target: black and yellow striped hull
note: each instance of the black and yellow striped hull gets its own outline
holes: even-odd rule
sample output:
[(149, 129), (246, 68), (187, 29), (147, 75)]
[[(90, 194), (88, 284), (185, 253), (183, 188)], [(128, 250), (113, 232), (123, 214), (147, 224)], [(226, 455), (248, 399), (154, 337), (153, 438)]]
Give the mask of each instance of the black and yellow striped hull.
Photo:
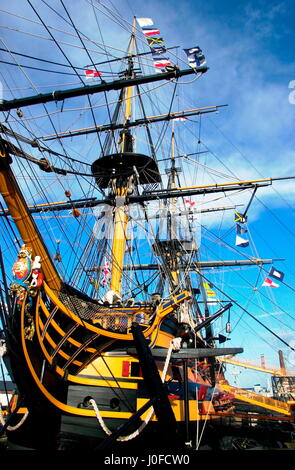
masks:
[[(150, 398), (145, 386), (137, 356), (127, 352), (128, 347), (132, 346), (132, 336), (128, 331), (122, 334), (106, 330), (80, 318), (71, 312), (54, 296), (49, 299), (43, 293), (30, 306), (30, 312), (34, 307), (34, 335), (28, 335), (27, 325), (28, 303), (23, 301), (20, 317), (12, 322), (13, 329), (11, 339), (14, 350), (12, 365), (20, 395), (24, 397), (29, 413), (27, 420), (18, 431), (8, 433), (11, 445), (21, 444), (25, 446), (41, 449), (55, 449), (84, 445), (96, 447), (108, 437), (97, 418), (97, 414), (90, 400), (94, 400), (103, 421), (110, 432), (114, 432), (131, 418)], [(148, 333), (147, 337), (151, 347), (164, 348), (167, 352), (171, 341), (176, 335), (178, 324), (173, 315), (169, 315), (178, 301), (187, 298), (183, 295), (163, 305), (162, 314), (154, 328), (149, 325), (142, 325), (143, 334)], [(176, 421), (181, 426), (185, 420), (185, 411), (184, 398), (171, 391), (169, 398)], [(182, 373), (180, 365), (175, 364), (168, 367), (166, 378), (176, 389)], [(192, 395), (189, 400), (190, 421), (193, 426), (200, 418), (199, 409), (196, 404), (196, 396)], [(158, 429), (158, 421), (153, 414), (146, 429), (142, 431), (143, 435), (150, 435), (154, 439)], [(128, 435), (140, 427), (149, 412), (147, 411), (123, 432)], [(159, 373), (163, 371), (165, 359), (158, 359), (157, 366)], [(19, 421), (20, 413), (16, 416), (15, 421)], [(174, 378), (177, 370), (178, 379)], [(140, 435), (135, 439), (141, 441)]]

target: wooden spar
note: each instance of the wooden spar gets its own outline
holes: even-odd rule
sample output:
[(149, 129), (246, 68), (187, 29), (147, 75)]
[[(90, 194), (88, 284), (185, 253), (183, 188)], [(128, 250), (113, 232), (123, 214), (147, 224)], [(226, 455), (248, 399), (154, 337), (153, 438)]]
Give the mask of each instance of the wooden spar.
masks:
[[(110, 200), (99, 200), (94, 197), (90, 198), (85, 198), (77, 199), (69, 201), (59, 201), (48, 203), (36, 204), (32, 205), (28, 205), (29, 211), (30, 213), (34, 213), (56, 211), (61, 211), (71, 209), (74, 207), (77, 208), (83, 208), (94, 207), (100, 205), (110, 204)], [(212, 208), (200, 209), (193, 209), (181, 211), (176, 214), (178, 216), (183, 216), (192, 214), (213, 212), (230, 210), (235, 209), (243, 204), (236, 204), (238, 205)], [(9, 215), (9, 209), (0, 209), (0, 217), (3, 216)], [(144, 220), (143, 218), (139, 217), (133, 219), (133, 221)], [(157, 215), (151, 215), (148, 219), (153, 219), (157, 217)]]
[[(257, 258), (249, 260), (239, 260), (217, 261), (200, 261), (189, 264), (191, 265), (183, 264), (179, 264), (178, 267), (179, 269), (183, 269), (191, 271), (198, 269), (206, 270), (207, 269), (227, 267), (236, 267), (255, 266), (259, 266), (268, 264), (272, 264), (278, 261), (284, 261), (284, 259), (261, 259)], [(162, 267), (155, 263), (149, 263), (151, 264), (129, 265), (124, 265), (123, 270), (126, 271), (149, 271), (158, 270)], [(86, 271), (92, 272), (96, 271), (103, 270), (103, 267), (98, 267), (95, 266), (91, 267), (82, 267)]]
[(50, 102), (62, 101), (69, 98), (88, 95), (113, 90), (118, 90), (126, 87), (163, 80), (168, 80), (196, 73), (206, 73), (209, 67), (203, 66), (193, 68), (180, 70), (176, 67), (173, 71), (164, 72), (146, 76), (129, 78), (126, 80), (117, 80), (108, 83), (104, 82), (96, 85), (90, 85), (62, 91), (58, 90), (45, 94), (40, 94), (22, 98), (10, 100), (3, 100), (0, 104), (0, 111), (9, 111), (9, 110), (31, 105)]
[(176, 112), (171, 113), (162, 115), (150, 116), (145, 118), (137, 119), (134, 121), (129, 121), (124, 123), (103, 125), (87, 127), (87, 128), (76, 129), (72, 131), (66, 131), (54, 134), (43, 136), (41, 140), (47, 141), (59, 138), (63, 138), (76, 136), (99, 132), (103, 132), (111, 130), (119, 129), (128, 128), (145, 125), (145, 124), (149, 123), (165, 121), (174, 119), (177, 117), (181, 117), (192, 116), (214, 112), (217, 112), (219, 107), (225, 106), (227, 105), (218, 105), (214, 106), (211, 106)]
[[(231, 182), (222, 183), (218, 183), (206, 185), (193, 186), (181, 187), (175, 187), (174, 190), (184, 190), (182, 191), (188, 190), (213, 188), (224, 187), (228, 187), (234, 185), (241, 185), (241, 186), (249, 184), (260, 183), (267, 183), (271, 184), (273, 180), (286, 179), (291, 178), (295, 178), (295, 177), (286, 177), (281, 178), (269, 178), (250, 180), (243, 180)], [(163, 190), (154, 190), (153, 192), (159, 193), (163, 192)], [(146, 195), (149, 192), (145, 192)]]
[(0, 155), (0, 191), (5, 201), (9, 211), (16, 225), (24, 243), (32, 248), (33, 256), (41, 256), (42, 269), (43, 275), (51, 289), (56, 290), (60, 290), (62, 282), (46, 248), (42, 241), (42, 239), (38, 229), (30, 213), (16, 180), (10, 167), (11, 160), (3, 145), (1, 140)]
[(276, 178), (269, 178), (257, 180), (242, 181), (227, 183), (220, 183), (208, 185), (184, 187), (178, 187), (173, 190), (155, 190), (152, 192), (145, 191), (142, 195), (130, 196), (129, 201), (130, 203), (141, 202), (149, 200), (165, 199), (177, 197), (183, 197), (196, 195), (201, 194), (240, 190), (249, 189), (254, 189), (255, 186), (262, 187), (271, 185), (273, 181), (279, 180), (290, 179), (295, 179), (293, 175), (292, 177)]
[[(80, 199), (68, 201), (61, 201), (45, 203), (40, 204), (28, 205), (28, 209), (30, 213), (48, 212), (53, 211), (61, 211), (71, 209), (74, 207), (76, 208), (91, 207), (101, 204), (105, 204), (105, 201), (101, 200), (96, 200), (96, 198), (87, 198), (83, 199)], [(0, 209), (0, 216), (9, 215), (9, 209)]]

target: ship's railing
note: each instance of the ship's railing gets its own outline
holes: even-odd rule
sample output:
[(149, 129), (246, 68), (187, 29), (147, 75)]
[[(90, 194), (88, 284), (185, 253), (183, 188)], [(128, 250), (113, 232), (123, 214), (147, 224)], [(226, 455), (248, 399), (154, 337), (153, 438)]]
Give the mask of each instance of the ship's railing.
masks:
[[(125, 332), (121, 333), (122, 323), (118, 331), (112, 331), (101, 326), (101, 321), (103, 321), (103, 316), (107, 321), (112, 313), (117, 321), (121, 318), (129, 316), (131, 321), (135, 319), (140, 323), (136, 315), (141, 315), (142, 322), (146, 327), (143, 334), (147, 337), (159, 326), (163, 318), (174, 311), (179, 305), (190, 298), (190, 294), (187, 290), (182, 292), (161, 303), (153, 314), (151, 310), (146, 308), (136, 308), (124, 309), (129, 312), (124, 314), (122, 308), (107, 309), (96, 304), (94, 308), (94, 312), (88, 316), (89, 320), (85, 316), (85, 312), (81, 315), (81, 308), (69, 308), (69, 304), (65, 304), (59, 297), (59, 293), (53, 292), (45, 282), (43, 285), (45, 293), (57, 310), (63, 314), (72, 321), (77, 323), (87, 329), (99, 334), (114, 338), (114, 339), (133, 340), (132, 334), (128, 330), (128, 323), (126, 326), (126, 318), (124, 321)], [(39, 296), (39, 304), (41, 308), (51, 320), (51, 315), (48, 315), (47, 309), (42, 299), (42, 296)], [(90, 306), (85, 303), (88, 311)], [(71, 307), (75, 306), (72, 302)], [(144, 323), (148, 321), (148, 325)]]
[(89, 321), (93, 324), (104, 329), (116, 332), (125, 333), (131, 328), (132, 322), (136, 322), (148, 325), (153, 309), (151, 305), (144, 305), (129, 307), (118, 306), (110, 307), (105, 306), (94, 301), (87, 301), (78, 297), (77, 295), (70, 295), (61, 291), (58, 297), (65, 307), (85, 321)]
[[(135, 320), (142, 325), (143, 336), (149, 337), (153, 334), (159, 332), (161, 323), (164, 317), (175, 310), (179, 305), (190, 297), (189, 292), (185, 291), (160, 304), (153, 314), (150, 307), (130, 307), (125, 313), (123, 308), (113, 309), (112, 322), (110, 325), (111, 309), (80, 299), (81, 305), (71, 301), (63, 302), (59, 297), (59, 292), (52, 291), (44, 281), (42, 291), (37, 295), (36, 304), (35, 326), (39, 343), (45, 357), (50, 364), (54, 363), (62, 375), (66, 370), (73, 374), (79, 371), (93, 360), (107, 347), (115, 340), (133, 341), (133, 336), (128, 326)], [(157, 342), (161, 334), (156, 335)]]

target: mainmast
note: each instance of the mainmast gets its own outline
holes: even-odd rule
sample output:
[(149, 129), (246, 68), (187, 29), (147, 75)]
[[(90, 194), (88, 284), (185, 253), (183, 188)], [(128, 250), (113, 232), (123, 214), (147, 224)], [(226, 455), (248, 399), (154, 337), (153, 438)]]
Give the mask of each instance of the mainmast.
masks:
[(113, 205), (114, 221), (114, 225), (113, 238), (111, 250), (111, 262), (112, 262), (110, 287), (113, 297), (113, 302), (117, 299), (121, 297), (122, 285), (122, 278), (124, 262), (124, 256), (126, 245), (126, 236), (128, 220), (128, 206), (127, 199), (134, 191), (138, 184), (146, 184), (158, 182), (161, 180), (157, 165), (153, 158), (145, 155), (134, 152), (133, 143), (133, 138), (128, 125), (131, 120), (132, 114), (132, 98), (133, 88), (132, 84), (136, 74), (133, 65), (133, 51), (135, 43), (135, 19), (134, 21), (129, 49), (129, 54), (128, 67), (125, 73), (126, 87), (123, 88), (123, 92), (121, 103), (125, 105), (123, 124), (123, 129), (120, 134), (120, 149), (118, 153), (111, 154), (102, 156), (92, 164), (92, 171), (100, 188), (110, 188), (110, 193), (109, 197)]
[[(121, 294), (123, 266), (124, 262), (124, 256), (126, 245), (126, 234), (128, 219), (128, 208), (126, 204), (126, 198), (129, 188), (129, 194), (132, 190), (134, 175), (132, 175), (126, 178), (122, 177), (117, 180), (113, 180), (113, 186), (112, 190), (115, 197), (114, 220), (114, 233), (112, 247), (112, 261), (111, 282), (110, 289), (120, 295)], [(123, 97), (123, 102), (125, 102), (125, 111), (124, 124), (128, 123), (131, 119), (132, 105), (132, 97), (133, 87), (129, 86), (124, 90)], [(133, 141), (129, 130), (123, 130), (121, 133), (121, 152), (133, 152)], [(133, 63), (132, 57), (134, 47), (135, 19), (134, 20), (129, 50), (128, 68), (126, 72), (126, 78), (134, 78)]]
[[(177, 198), (171, 198), (170, 209), (168, 220), (169, 226), (169, 235), (171, 242), (178, 239), (177, 226), (176, 220), (177, 202)], [(171, 165), (169, 181), (169, 189), (174, 189), (176, 186), (176, 180), (177, 170), (175, 166), (175, 137), (174, 124), (174, 120), (172, 120), (172, 128), (171, 151)], [(177, 286), (178, 276), (177, 270), (175, 270), (175, 264), (171, 272), (172, 279), (174, 286)]]

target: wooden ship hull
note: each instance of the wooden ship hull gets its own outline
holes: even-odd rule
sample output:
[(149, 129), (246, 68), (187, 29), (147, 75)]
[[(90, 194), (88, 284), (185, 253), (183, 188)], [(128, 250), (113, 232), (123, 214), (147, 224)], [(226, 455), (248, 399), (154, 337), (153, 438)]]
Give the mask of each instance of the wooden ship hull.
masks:
[[(135, 322), (128, 329), (134, 332), (122, 335), (130, 338), (118, 339), (119, 334), (82, 323), (60, 303), (56, 297), (50, 313), (45, 306), (44, 293), (34, 298), (35, 316), (33, 320), (28, 310), (27, 298), (24, 299), (20, 310), (16, 312), (20, 316), (18, 325), (13, 319), (11, 326), (11, 334), (8, 343), (15, 354), (10, 359), (9, 367), (18, 385), (19, 394), (23, 401), (14, 403), (15, 415), (11, 422), (12, 426), (18, 423), (25, 412), (29, 414), (19, 431), (7, 432), (12, 446), (48, 449), (78, 448), (83, 445), (92, 448), (107, 445), (107, 441), (114, 441), (119, 428), (124, 433), (116, 438), (120, 441), (129, 441), (133, 439), (153, 445), (159, 432), (172, 422), (173, 428), (167, 435), (166, 446), (174, 442), (180, 447), (184, 446), (183, 431), (187, 425), (192, 431), (198, 421), (204, 418), (209, 411), (214, 411), (213, 389), (208, 374), (196, 369), (191, 357), (206, 360), (207, 352), (201, 349), (186, 350), (186, 357), (171, 359), (169, 355), (169, 346), (179, 330), (178, 322), (167, 312), (158, 329), (151, 336), (152, 350), (145, 338), (145, 327)], [(215, 399), (216, 410), (225, 410), (232, 407), (230, 394), (224, 394), (223, 399)], [(159, 407), (164, 410), (171, 409), (170, 417), (156, 414), (151, 407), (151, 399), (163, 401)], [(134, 334), (138, 337), (144, 349), (143, 356), (134, 347)], [(155, 369), (151, 385), (144, 369), (151, 368), (150, 360)], [(239, 351), (232, 349), (212, 351), (212, 354), (227, 354)], [(163, 392), (160, 380), (166, 368), (164, 379), (166, 384)], [(150, 351), (153, 351), (145, 366), (145, 357)], [(49, 290), (47, 286), (44, 290), (48, 294)]]

